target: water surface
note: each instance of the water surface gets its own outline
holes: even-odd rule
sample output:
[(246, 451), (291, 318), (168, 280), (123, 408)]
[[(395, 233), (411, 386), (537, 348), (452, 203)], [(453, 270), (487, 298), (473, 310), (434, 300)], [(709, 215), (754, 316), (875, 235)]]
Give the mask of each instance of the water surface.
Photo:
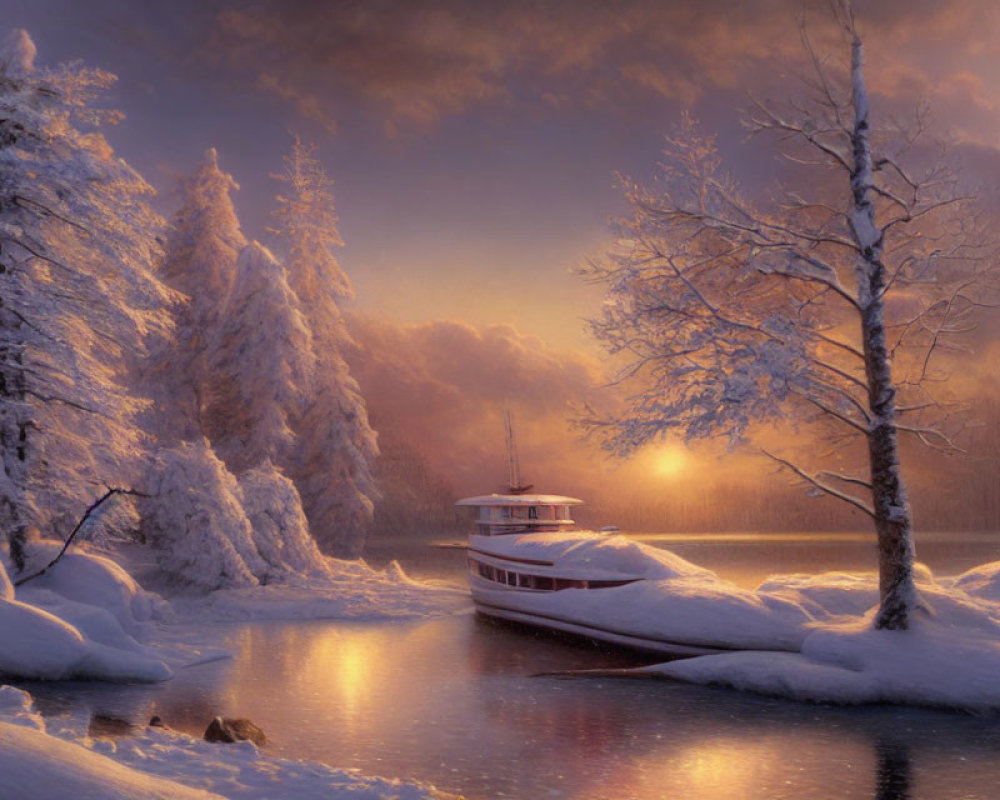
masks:
[[(234, 659), (181, 671), (174, 680), (158, 687), (111, 687), (65, 684), (28, 686), (45, 714), (97, 714), (143, 723), (154, 713), (176, 728), (199, 735), (214, 714), (249, 717), (266, 729), (274, 755), (319, 760), (369, 773), (420, 779), (471, 798), (699, 798), (753, 800), (789, 798), (893, 798), (900, 800), (1000, 797), (1000, 719), (895, 707), (843, 708), (803, 704), (653, 680), (566, 680), (535, 675), (556, 670), (619, 666), (637, 663), (636, 657), (484, 622), (470, 613), (444, 619), (372, 624), (334, 622), (266, 623), (214, 626), (203, 633), (233, 648)], [(873, 545), (867, 538), (825, 538), (683, 541), (668, 537), (651, 539), (745, 584), (758, 575), (806, 564), (819, 553), (833, 556), (838, 570), (863, 567)], [(920, 550), (942, 575), (988, 559), (994, 540), (969, 537)], [(463, 553), (440, 550), (421, 557), (424, 570), (440, 575), (461, 574)]]

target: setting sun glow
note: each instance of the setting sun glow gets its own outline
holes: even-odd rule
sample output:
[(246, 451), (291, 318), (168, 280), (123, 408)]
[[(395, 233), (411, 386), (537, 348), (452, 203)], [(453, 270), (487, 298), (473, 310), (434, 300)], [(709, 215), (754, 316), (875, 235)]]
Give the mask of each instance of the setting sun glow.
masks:
[(672, 479), (682, 475), (689, 463), (690, 457), (686, 448), (680, 445), (668, 445), (658, 447), (650, 451), (649, 456), (650, 472), (658, 478)]

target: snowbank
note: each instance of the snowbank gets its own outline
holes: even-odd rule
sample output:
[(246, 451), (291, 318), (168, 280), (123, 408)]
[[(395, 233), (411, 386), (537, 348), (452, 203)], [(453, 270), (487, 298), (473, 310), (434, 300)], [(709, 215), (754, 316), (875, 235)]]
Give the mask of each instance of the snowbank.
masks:
[(1000, 604), (1000, 562), (994, 562), (976, 567), (957, 577), (951, 585), (970, 596)]
[(257, 800), (263, 797), (293, 797), (299, 800), (385, 800), (423, 800), (445, 797), (430, 786), (361, 775), (353, 771), (336, 770), (321, 764), (265, 757), (251, 743), (213, 744), (162, 728), (148, 728), (136, 736), (113, 740), (84, 737), (69, 741), (46, 733), (44, 720), (33, 711), (30, 695), (8, 686), (0, 687), (0, 795), (25, 800), (49, 800), (56, 797), (76, 797), (91, 800)]
[(178, 783), (131, 769), (76, 744), (62, 741), (38, 731), (0, 721), (0, 787), (8, 796), (32, 800), (45, 800), (58, 797), (85, 797), (89, 800), (122, 800), (129, 798), (156, 800), (221, 800), (222, 796), (205, 790), (193, 789)]
[(1000, 709), (1000, 685), (995, 678), (1000, 670), (1000, 640), (932, 619), (918, 619), (908, 632), (877, 631), (872, 628), (872, 615), (867, 615), (862, 621), (819, 628), (806, 637), (800, 653), (776, 653), (753, 651), (707, 656), (645, 668), (641, 671), (696, 683), (721, 685), (800, 700), (846, 704), (893, 703), (973, 710)]
[[(130, 682), (156, 682), (168, 679), (173, 674), (166, 663), (138, 640), (148, 635), (155, 619), (163, 618), (170, 613), (163, 601), (145, 592), (119, 567), (108, 559), (79, 553), (66, 556), (45, 574), (26, 583), (14, 593), (0, 592), (0, 675), (23, 679), (91, 679)], [(33, 545), (29, 574), (51, 560), (57, 544)], [(5, 567), (0, 560), (0, 588), (10, 584)]]
[[(704, 684), (718, 685), (800, 700), (846, 704), (895, 703), (977, 711), (1000, 708), (1000, 603), (995, 602), (1000, 563), (979, 567), (950, 582), (937, 582), (924, 566), (918, 571), (918, 589), (923, 607), (914, 614), (908, 631), (876, 631), (872, 625), (878, 596), (876, 576), (835, 573), (811, 576), (798, 575), (770, 577), (755, 594), (778, 596), (810, 612), (815, 621), (804, 625), (799, 652), (766, 652), (758, 650), (712, 655), (640, 668), (637, 672)], [(774, 620), (775, 639), (783, 629), (780, 620)]]

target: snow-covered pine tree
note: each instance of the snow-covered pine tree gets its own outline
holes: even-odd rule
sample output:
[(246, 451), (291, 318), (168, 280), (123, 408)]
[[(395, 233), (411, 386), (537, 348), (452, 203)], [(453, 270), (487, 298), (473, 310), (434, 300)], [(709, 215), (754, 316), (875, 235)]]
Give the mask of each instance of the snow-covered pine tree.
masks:
[(140, 502), (145, 535), (149, 544), (158, 555), (159, 566), (163, 573), (177, 581), (208, 591), (257, 585), (269, 566), (255, 546), (253, 528), (243, 506), (243, 493), (236, 478), (217, 457), (206, 439), (200, 438), (158, 450), (144, 488), (148, 496)]
[(287, 254), (286, 264), (290, 285), (296, 294), (311, 330), (316, 361), (316, 380), (309, 401), (292, 425), (299, 437), (297, 452), (284, 467), (299, 489), (314, 538), (327, 553), (353, 559), (360, 554), (377, 495), (372, 469), (378, 453), (375, 434), (369, 424), (364, 400), (342, 354), (352, 343), (337, 302), (351, 296), (351, 287), (332, 250), (342, 244), (331, 189), (332, 183), (311, 148), (296, 138), (282, 173), (273, 176), (283, 184), (274, 215), (278, 223), (273, 230)]
[(158, 350), (150, 361), (147, 378), (158, 403), (151, 424), (163, 445), (173, 445), (180, 441), (200, 439), (203, 434), (202, 411), (214, 379), (210, 355), (210, 340), (223, 323), (224, 314), (235, 283), (239, 255), (247, 244), (229, 193), (239, 187), (232, 176), (219, 169), (215, 148), (207, 150), (197, 170), (181, 184), (181, 207), (172, 221), (163, 273), (166, 282), (187, 297), (175, 306), (177, 336)]
[(330, 567), (310, 536), (296, 487), (267, 459), (236, 477), (218, 457), (208, 441), (202, 438), (159, 450), (146, 483), (147, 496), (139, 502), (149, 544), (158, 555), (158, 566), (169, 579), (206, 591), (262, 585), (302, 577), (330, 577)]
[(259, 243), (246, 244), (230, 196), (236, 181), (219, 169), (215, 150), (209, 150), (197, 172), (182, 185), (183, 199), (168, 245), (166, 273), (173, 286), (187, 296), (177, 304), (178, 335), (158, 352), (149, 379), (160, 399), (153, 423), (162, 444), (143, 487), (150, 496), (141, 503), (148, 542), (158, 553), (160, 568), (175, 580), (208, 590), (266, 583), (299, 575), (327, 574), (329, 567), (311, 538), (297, 489), (274, 462), (287, 461), (297, 442), (288, 417), (301, 414), (315, 369), (311, 336), (281, 264)]
[(932, 358), (937, 349), (967, 328), (989, 269), (970, 202), (954, 192), (956, 183), (939, 162), (919, 160), (932, 148), (921, 147), (922, 120), (910, 131), (874, 128), (865, 80), (862, 42), (848, 2), (833, 5), (850, 56), (839, 73), (806, 44), (813, 70), (808, 101), (796, 100), (783, 107), (757, 102), (746, 124), (753, 132), (775, 135), (798, 183), (781, 187), (779, 203), (754, 202), (746, 197), (724, 166), (715, 144), (688, 119), (667, 142), (656, 184), (627, 183), (626, 194), (633, 216), (618, 223), (619, 249), (584, 272), (609, 286), (602, 315), (591, 322), (596, 337), (626, 361), (621, 379), (634, 387), (627, 411), (615, 418), (593, 415), (585, 421), (604, 434), (607, 447), (623, 454), (669, 431), (694, 439), (722, 435), (734, 443), (745, 440), (754, 424), (811, 423), (820, 426), (808, 448), (789, 452), (797, 434), (784, 427), (785, 452), (764, 451), (814, 492), (846, 502), (871, 519), (877, 535), (881, 603), (874, 622), (877, 628), (905, 629), (918, 602), (913, 576), (914, 553), (912, 517), (900, 464), (899, 436), (942, 447), (951, 443), (934, 425), (942, 407), (930, 389), (941, 381)]
[(171, 294), (152, 273), (161, 221), (145, 202), (153, 192), (143, 179), (115, 154), (96, 126), (118, 116), (95, 107), (94, 99), (115, 80), (109, 73), (74, 65), (47, 70), (34, 66), (35, 48), (26, 31), (14, 31), (0, 53), (0, 389), (0, 515), (14, 561), (20, 566), (27, 529), (34, 526), (56, 534), (61, 520), (74, 519), (104, 483), (130, 483), (144, 440), (134, 421), (143, 404), (129, 392), (130, 372), (152, 337), (170, 325), (164, 307)]
[(265, 247), (253, 241), (240, 252), (235, 282), (224, 318), (211, 333), (208, 362), (214, 382), (206, 389), (203, 419), (204, 430), (216, 451), (234, 473), (238, 474), (269, 461), (279, 465), (288, 463), (295, 449), (302, 446), (291, 427), (291, 420), (299, 416), (313, 388), (315, 365), (311, 332), (299, 308), (298, 298), (288, 285), (285, 269)]

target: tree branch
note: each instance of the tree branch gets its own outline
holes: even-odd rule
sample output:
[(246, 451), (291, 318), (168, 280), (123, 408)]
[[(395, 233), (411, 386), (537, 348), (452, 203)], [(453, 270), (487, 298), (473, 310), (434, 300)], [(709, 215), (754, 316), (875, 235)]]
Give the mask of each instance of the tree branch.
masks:
[(875, 515), (874, 510), (862, 500), (832, 487), (820, 480), (818, 476), (811, 475), (795, 464), (787, 460), (762, 449), (763, 454), (774, 461), (785, 467), (817, 489), (830, 496), (843, 501), (855, 507), (874, 519)]
[(89, 506), (67, 539), (57, 556), (38, 572), (14, 581), (14, 586), (18, 587), (31, 580), (39, 577), (44, 574), (58, 562), (66, 552), (73, 541), (83, 526), (103, 504), (115, 495), (130, 495), (144, 497), (149, 496), (135, 490), (116, 488), (108, 488), (104, 495)]

